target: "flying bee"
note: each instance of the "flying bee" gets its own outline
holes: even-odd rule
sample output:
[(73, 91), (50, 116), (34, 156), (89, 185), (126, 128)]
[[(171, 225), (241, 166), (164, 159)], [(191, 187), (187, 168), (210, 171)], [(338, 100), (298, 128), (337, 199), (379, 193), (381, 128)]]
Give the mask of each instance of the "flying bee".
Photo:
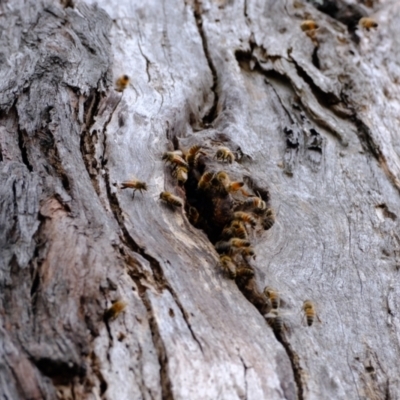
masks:
[(254, 271), (252, 268), (244, 267), (240, 267), (236, 269), (236, 277), (245, 277), (250, 278), (254, 276)]
[(215, 155), (215, 158), (219, 161), (231, 163), (233, 163), (234, 160), (235, 162), (235, 157), (234, 155), (229, 148), (225, 147), (219, 147)]
[(265, 230), (268, 230), (274, 225), (275, 221), (275, 215), (274, 211), (270, 208), (268, 208), (265, 213), (265, 215), (262, 222), (262, 225)]
[(274, 289), (268, 286), (264, 289), (264, 293), (271, 302), (272, 308), (275, 309), (279, 308), (280, 302), (280, 297), (278, 292)]
[(136, 190), (140, 191), (140, 192), (142, 195), (142, 191), (146, 191), (148, 190), (147, 183), (136, 179), (131, 179), (133, 180), (121, 182), (121, 189), (125, 189), (128, 188), (133, 189), (133, 193), (132, 198), (134, 198)]
[(266, 203), (261, 198), (257, 197), (250, 197), (243, 202), (243, 204), (245, 207), (246, 208), (253, 208), (263, 210), (267, 209), (266, 208)]
[(175, 152), (167, 152), (163, 154), (162, 158), (165, 162), (169, 162), (170, 164), (174, 164), (178, 166), (182, 166), (186, 168), (188, 168), (188, 165), (186, 161), (180, 155)]
[(129, 76), (125, 75), (124, 75), (117, 79), (115, 86), (117, 91), (121, 92), (125, 89), (126, 89), (130, 81), (130, 80)]
[(229, 277), (233, 280), (236, 276), (236, 267), (231, 258), (232, 257), (230, 257), (226, 255), (221, 255), (220, 258), (220, 264), (223, 269), (227, 272)]
[(179, 183), (183, 184), (187, 181), (188, 177), (188, 170), (187, 168), (183, 166), (178, 165), (173, 169), (172, 173), (173, 177), (177, 179)]
[(126, 308), (127, 304), (126, 302), (122, 300), (117, 300), (119, 301), (114, 302), (111, 307), (107, 309), (104, 313), (104, 320), (107, 321), (113, 320), (117, 318), (120, 313)]
[(201, 146), (199, 145), (195, 145), (191, 147), (186, 155), (186, 159), (187, 163), (191, 166), (196, 165), (197, 160), (200, 155), (205, 155), (205, 153), (201, 151)]
[(250, 247), (251, 244), (250, 243), (248, 240), (245, 240), (237, 238), (233, 238), (228, 242), (234, 247), (241, 248), (246, 247)]
[(306, 20), (302, 22), (300, 26), (303, 32), (314, 30), (319, 28), (318, 24), (313, 20)]
[(364, 17), (359, 20), (359, 22), (360, 26), (368, 31), (372, 28), (376, 28), (378, 27), (378, 23), (373, 19), (369, 17)]
[(210, 171), (206, 171), (201, 177), (198, 183), (198, 188), (202, 190), (206, 190), (210, 189), (211, 182), (214, 176), (214, 173)]
[(254, 228), (256, 226), (257, 222), (255, 218), (250, 214), (245, 212), (238, 211), (234, 213), (234, 219), (240, 221), (241, 221), (250, 225)]
[(183, 205), (183, 202), (181, 198), (172, 194), (169, 192), (168, 192), (165, 191), (160, 193), (160, 199), (173, 206), (180, 207), (184, 206)]
[(310, 300), (305, 300), (303, 303), (302, 309), (304, 312), (308, 326), (311, 326), (316, 318), (321, 322), (316, 312), (314, 303)]
[(241, 248), (241, 253), (243, 257), (253, 257), (254, 260), (256, 257), (255, 252), (253, 247), (249, 246), (250, 247), (246, 247), (242, 249)]

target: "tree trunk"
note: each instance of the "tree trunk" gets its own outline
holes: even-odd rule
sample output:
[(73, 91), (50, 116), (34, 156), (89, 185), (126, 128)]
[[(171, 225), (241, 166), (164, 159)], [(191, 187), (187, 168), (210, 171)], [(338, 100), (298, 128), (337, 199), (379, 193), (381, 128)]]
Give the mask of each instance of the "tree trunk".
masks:
[[(400, 399), (399, 239), (397, 215), (400, 208), (400, 162), (397, 137), (400, 91), (399, 3), (374, 1), (290, 0), (96, 1), (77, 2), (67, 1), (5, 0), (0, 4), (1, 42), (0, 119), (0, 344), (0, 399), (302, 399)], [(229, 246), (232, 262), (230, 271), (223, 270), (215, 246), (237, 211), (244, 211), (256, 227), (246, 223), (244, 231), (257, 257), (243, 255), (250, 247)], [(202, 146), (189, 165), (188, 179), (183, 185), (174, 176), (181, 157), (165, 163), (163, 153), (180, 149), (185, 154), (195, 145)], [(123, 189), (121, 183), (134, 177), (147, 183), (148, 190)], [(263, 290), (268, 285), (280, 294), (281, 304), (277, 311)], [(159, 198), (163, 190), (180, 198), (185, 207), (171, 205)], [(315, 304), (316, 316), (307, 320), (302, 306), (307, 298)], [(358, 24), (360, 17), (372, 15), (380, 26), (368, 29)], [(115, 80), (125, 74), (131, 78), (127, 89), (115, 91)], [(215, 157), (220, 146), (229, 148), (235, 160)], [(210, 181), (204, 190), (198, 189), (199, 178), (208, 170)], [(234, 185), (221, 181), (218, 172), (225, 171)], [(304, 20), (314, 20), (320, 28), (301, 25)]]

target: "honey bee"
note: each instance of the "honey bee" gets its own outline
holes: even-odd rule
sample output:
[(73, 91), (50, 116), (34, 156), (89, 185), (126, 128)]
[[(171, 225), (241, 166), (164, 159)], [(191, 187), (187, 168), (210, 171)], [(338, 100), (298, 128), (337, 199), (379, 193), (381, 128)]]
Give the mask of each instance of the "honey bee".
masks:
[(174, 169), (172, 173), (173, 177), (177, 179), (179, 183), (183, 184), (187, 181), (188, 177), (188, 170), (186, 167), (178, 165)]
[(265, 316), (269, 325), (272, 327), (275, 333), (279, 334), (283, 333), (284, 329), (284, 324), (283, 319), (281, 314), (278, 310), (274, 309), (273, 309)]
[(251, 244), (250, 243), (248, 240), (245, 240), (237, 238), (231, 238), (229, 242), (231, 246), (239, 248), (248, 247), (250, 247)]
[(279, 308), (280, 302), (280, 297), (278, 292), (274, 289), (268, 286), (264, 289), (264, 293), (271, 302), (272, 308), (275, 309)]
[(169, 162), (170, 164), (174, 164), (178, 166), (182, 166), (186, 168), (188, 168), (188, 166), (187, 162), (183, 159), (181, 155), (180, 155), (175, 152), (167, 152), (163, 154), (162, 158), (165, 162)]
[(229, 193), (238, 191), (239, 190), (244, 186), (244, 183), (242, 182), (232, 182), (227, 186), (227, 190)]
[(318, 24), (313, 20), (306, 20), (302, 22), (300, 26), (303, 32), (304, 31), (309, 31), (314, 30), (319, 28)]
[(250, 277), (254, 276), (254, 271), (252, 268), (244, 267), (240, 267), (236, 269), (236, 277), (246, 277), (250, 278)]
[(201, 151), (201, 146), (199, 145), (195, 145), (191, 147), (186, 155), (186, 159), (187, 163), (191, 166), (196, 166), (198, 157), (201, 155), (205, 155), (205, 153)]
[(133, 179), (129, 181), (125, 181), (121, 183), (121, 189), (124, 189), (129, 188), (133, 189), (133, 193), (132, 197), (134, 198), (136, 190), (140, 191), (140, 192), (142, 195), (142, 191), (147, 191), (148, 189), (147, 185), (145, 182), (134, 179)]
[(206, 171), (201, 177), (198, 183), (198, 188), (202, 190), (206, 190), (210, 189), (211, 182), (214, 176), (214, 173), (210, 171)]
[(221, 255), (220, 258), (220, 264), (223, 269), (227, 272), (229, 277), (233, 280), (236, 276), (236, 267), (231, 258), (232, 257), (230, 257), (226, 255)]
[(244, 226), (240, 221), (236, 221), (234, 220), (229, 227), (224, 228), (221, 235), (222, 238), (225, 239), (229, 240), (229, 239), (234, 237), (242, 239), (247, 239), (247, 232)]
[(233, 237), (235, 237), (234, 229), (230, 226), (224, 228), (221, 234), (221, 239), (228, 240)]
[(227, 241), (220, 241), (216, 243), (215, 246), (216, 251), (220, 254), (224, 254), (231, 255), (233, 254), (233, 247), (231, 243)]
[(264, 229), (267, 230), (268, 230), (274, 225), (275, 221), (275, 215), (274, 211), (270, 208), (268, 208), (265, 213), (264, 220), (263, 218), (262, 224)]
[(200, 217), (199, 213), (195, 207), (190, 206), (188, 210), (188, 217), (189, 221), (194, 225), (198, 225), (197, 224), (199, 221)]
[(104, 319), (107, 321), (113, 320), (117, 318), (120, 313), (126, 308), (127, 304), (124, 300), (119, 300), (115, 302), (114, 301), (113, 305), (104, 312)]
[(265, 210), (266, 208), (266, 203), (261, 198), (257, 197), (251, 197), (247, 199), (246, 199), (243, 204), (245, 207), (246, 208), (257, 208), (261, 210)]
[(181, 198), (172, 194), (169, 192), (168, 192), (165, 191), (160, 193), (160, 199), (173, 206), (180, 207), (184, 206), (183, 205), (183, 202)]
[(230, 182), (229, 177), (226, 172), (222, 171), (216, 173), (212, 179), (211, 182), (212, 188), (214, 192), (220, 195), (224, 196), (228, 194), (227, 188)]
[(307, 324), (308, 326), (312, 326), (313, 323), (316, 317), (320, 322), (320, 320), (316, 312), (314, 303), (310, 300), (305, 300), (303, 304), (302, 311), (303, 309), (306, 318)]
[(227, 173), (223, 171), (219, 171), (221, 172), (216, 173), (214, 177), (214, 184), (220, 184), (226, 187), (229, 185), (230, 181), (229, 177)]
[(130, 80), (129, 76), (125, 75), (124, 75), (117, 79), (116, 84), (116, 90), (120, 92), (121, 92), (125, 89), (126, 89), (130, 81)]
[(359, 20), (359, 22), (360, 26), (368, 31), (372, 28), (376, 28), (378, 27), (378, 23), (373, 19), (369, 17), (364, 17)]
[(235, 162), (235, 157), (234, 155), (229, 148), (225, 147), (219, 147), (216, 153), (215, 158), (219, 161), (231, 163), (233, 163), (234, 160)]
[(256, 226), (257, 222), (255, 218), (250, 214), (245, 212), (244, 212), (239, 211), (234, 213), (234, 219), (246, 223), (250, 224), (253, 228)]
[(238, 249), (240, 249), (245, 248), (250, 246), (250, 242), (249, 241), (237, 238), (232, 238), (228, 241), (220, 241), (215, 244), (215, 248), (218, 253), (220, 254), (224, 254), (231, 255), (238, 251)]
[(246, 247), (241, 250), (241, 253), (243, 257), (253, 257), (255, 260), (255, 252), (253, 248), (253, 247), (248, 246), (250, 247)]

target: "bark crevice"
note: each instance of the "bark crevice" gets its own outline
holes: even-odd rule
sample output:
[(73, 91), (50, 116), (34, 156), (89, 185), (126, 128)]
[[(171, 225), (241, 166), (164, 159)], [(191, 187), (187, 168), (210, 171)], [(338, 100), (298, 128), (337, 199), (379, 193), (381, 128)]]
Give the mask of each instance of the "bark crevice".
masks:
[(218, 92), (218, 76), (216, 68), (209, 51), (208, 42), (206, 34), (204, 30), (203, 24), (202, 9), (202, 3), (198, 0), (194, 0), (194, 16), (198, 30), (202, 43), (204, 54), (206, 59), (213, 78), (213, 83), (211, 89), (214, 96), (213, 104), (209, 110), (204, 116), (202, 120), (203, 125), (207, 126), (213, 123), (217, 116), (218, 112), (219, 93)]
[(297, 396), (298, 400), (306, 400), (305, 393), (306, 383), (304, 382), (304, 378), (305, 374), (300, 364), (300, 360), (299, 356), (294, 349), (286, 337), (284, 332), (278, 332), (274, 331), (276, 339), (281, 343), (287, 354), (291, 364), (297, 389)]

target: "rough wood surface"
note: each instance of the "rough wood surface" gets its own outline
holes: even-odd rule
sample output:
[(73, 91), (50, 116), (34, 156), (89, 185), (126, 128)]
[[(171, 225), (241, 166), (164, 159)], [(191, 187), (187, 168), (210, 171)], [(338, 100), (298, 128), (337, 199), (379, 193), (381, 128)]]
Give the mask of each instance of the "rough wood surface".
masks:
[[(399, 106), (400, 52), (398, 39), (400, 6), (396, 1), (255, 0), (81, 1), (7, 0), (0, 4), (0, 327), (0, 398), (5, 399), (337, 399), (400, 399), (399, 239), (400, 162), (397, 139)], [(208, 236), (189, 222), (187, 205), (199, 205), (198, 192), (188, 184), (179, 185), (162, 159), (163, 152), (180, 148), (185, 151), (197, 143), (205, 149), (205, 170), (225, 170), (234, 181), (244, 181), (247, 192), (261, 195), (276, 213), (276, 222), (268, 231), (259, 226), (249, 235), (257, 257), (249, 262), (256, 274), (246, 285), (228, 278), (218, 265), (215, 229), (209, 228)], [(264, 316), (270, 307), (262, 292), (267, 284), (280, 292), (284, 332), (272, 329)], [(306, 327), (301, 308), (305, 299), (314, 301), (320, 321)], [(120, 189), (120, 184), (133, 176), (149, 184), (142, 194)], [(184, 199), (186, 207), (174, 209), (158, 199), (164, 189)], [(237, 157), (231, 165), (212, 158), (220, 145), (229, 147)], [(220, 198), (229, 215), (243, 199), (237, 194)], [(119, 299), (128, 305), (116, 318), (105, 318), (105, 312)], [(364, 30), (356, 24), (362, 16), (372, 16), (379, 23), (378, 29)], [(125, 73), (132, 79), (124, 92), (114, 91), (115, 80)], [(299, 25), (306, 19), (318, 21), (318, 30), (304, 33)], [(209, 214), (216, 218), (219, 205), (216, 199)]]

